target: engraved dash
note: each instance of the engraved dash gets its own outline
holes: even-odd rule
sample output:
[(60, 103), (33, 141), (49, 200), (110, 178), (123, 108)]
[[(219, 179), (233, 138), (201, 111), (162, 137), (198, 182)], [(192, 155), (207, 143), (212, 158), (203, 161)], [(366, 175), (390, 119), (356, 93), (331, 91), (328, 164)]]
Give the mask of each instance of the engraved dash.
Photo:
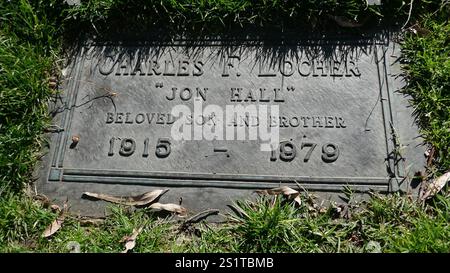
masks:
[(214, 152), (227, 152), (227, 148), (223, 147), (218, 147), (220, 148), (214, 148)]

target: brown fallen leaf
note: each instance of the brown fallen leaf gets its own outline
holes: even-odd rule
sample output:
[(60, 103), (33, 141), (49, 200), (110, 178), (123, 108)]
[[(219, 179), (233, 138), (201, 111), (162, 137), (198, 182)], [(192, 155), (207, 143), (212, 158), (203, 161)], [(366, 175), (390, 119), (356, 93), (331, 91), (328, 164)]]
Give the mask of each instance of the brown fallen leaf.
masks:
[(45, 230), (42, 235), (43, 238), (45, 238), (49, 237), (55, 233), (60, 229), (62, 224), (64, 221), (64, 217), (60, 217), (58, 216)]
[(287, 196), (292, 199), (299, 205), (301, 205), (300, 193), (297, 191), (291, 188), (286, 186), (284, 186), (280, 187), (266, 190), (256, 190), (255, 192), (262, 195), (277, 195), (281, 194)]
[(120, 242), (125, 242), (125, 248), (122, 252), (122, 253), (126, 253), (134, 248), (136, 244), (136, 239), (137, 237), (141, 232), (143, 228), (144, 227), (140, 227), (137, 229), (133, 229), (133, 232), (131, 236), (124, 236)]
[(296, 196), (294, 199), (295, 202), (299, 205), (301, 205), (301, 201), (300, 196)]
[(51, 236), (58, 231), (61, 227), (65, 219), (65, 214), (67, 211), (67, 200), (64, 204), (63, 210), (60, 210), (59, 207), (55, 205), (59, 210), (59, 214), (57, 218), (45, 229), (42, 235), (43, 238), (46, 238)]
[(179, 205), (170, 203), (166, 204), (159, 203), (155, 203), (153, 204), (152, 204), (148, 207), (150, 208), (158, 210), (163, 210), (171, 212), (174, 212), (180, 215), (181, 216), (186, 216), (187, 214), (187, 209)]
[(53, 203), (50, 207), (53, 212), (60, 212), (61, 210), (61, 209), (58, 205), (54, 204)]
[(143, 206), (148, 204), (154, 201), (163, 194), (169, 190), (156, 190), (139, 195), (133, 196), (128, 196), (122, 197), (96, 193), (84, 192), (83, 195), (89, 196), (89, 197), (106, 201), (119, 204), (133, 206)]
[(420, 200), (423, 201), (427, 199), (429, 199), (439, 192), (447, 183), (450, 179), (450, 171), (447, 172), (441, 176), (435, 179), (430, 183), (429, 183), (420, 195)]
[(51, 202), (48, 197), (42, 194), (38, 194), (33, 196), (33, 199), (38, 201), (42, 203), (42, 205), (44, 208), (48, 208), (51, 204)]
[(432, 163), (434, 159), (435, 152), (435, 148), (433, 146), (429, 151), (428, 153), (428, 150), (426, 154), (427, 158), (427, 166), (431, 166)]
[(55, 89), (57, 87), (57, 83), (58, 81), (56, 77), (54, 76), (53, 76), (49, 78), (49, 87), (53, 89)]

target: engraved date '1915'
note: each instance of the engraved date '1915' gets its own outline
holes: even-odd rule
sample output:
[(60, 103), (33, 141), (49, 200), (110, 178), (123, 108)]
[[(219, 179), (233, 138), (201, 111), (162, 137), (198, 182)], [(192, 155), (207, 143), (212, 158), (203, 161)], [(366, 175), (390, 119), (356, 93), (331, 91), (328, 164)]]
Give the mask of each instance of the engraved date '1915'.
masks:
[[(109, 142), (109, 147), (108, 156), (114, 156), (116, 150), (115, 147), (116, 140), (120, 141), (119, 151), (119, 155), (126, 157), (130, 156), (135, 153), (136, 149), (136, 141), (132, 138), (122, 138), (112, 137)], [(155, 154), (157, 157), (162, 158), (168, 157), (171, 152), (171, 143), (170, 139), (166, 138), (159, 138), (156, 145)], [(149, 138), (144, 139), (144, 147), (142, 155), (144, 157), (148, 157), (149, 153)]]

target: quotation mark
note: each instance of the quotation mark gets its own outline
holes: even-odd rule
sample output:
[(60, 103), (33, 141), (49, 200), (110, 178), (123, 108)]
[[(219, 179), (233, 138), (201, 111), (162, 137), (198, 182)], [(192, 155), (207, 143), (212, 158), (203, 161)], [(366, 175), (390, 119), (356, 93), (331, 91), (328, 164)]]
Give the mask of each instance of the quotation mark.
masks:
[(161, 82), (156, 82), (155, 85), (156, 88), (162, 88), (163, 87), (163, 83)]
[(292, 86), (288, 86), (287, 89), (287, 91), (292, 91), (292, 93), (295, 89), (296, 88)]

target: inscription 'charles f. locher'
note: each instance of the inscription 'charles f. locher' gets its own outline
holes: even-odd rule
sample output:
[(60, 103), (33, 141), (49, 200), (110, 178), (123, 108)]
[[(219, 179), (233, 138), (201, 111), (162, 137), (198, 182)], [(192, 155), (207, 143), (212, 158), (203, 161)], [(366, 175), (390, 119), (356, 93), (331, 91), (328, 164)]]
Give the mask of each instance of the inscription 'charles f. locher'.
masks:
[[(185, 55), (179, 59), (167, 59), (156, 56), (149, 56), (140, 51), (133, 53), (128, 53), (120, 55), (111, 56), (107, 55), (102, 57), (98, 63), (98, 70), (102, 75), (129, 76), (140, 76), (191, 77), (208, 76), (209, 70), (205, 70), (209, 63), (206, 59), (187, 59)], [(285, 59), (274, 65), (266, 65), (264, 60), (260, 60), (255, 62), (258, 77), (275, 77), (280, 76), (289, 77), (297, 75), (304, 77), (324, 77), (328, 76), (337, 77), (357, 77), (361, 76), (357, 61), (350, 58), (346, 58), (342, 60), (333, 59), (327, 60), (322, 60), (314, 58), (303, 58), (289, 60)], [(229, 55), (220, 58), (220, 68), (219, 72), (222, 77), (228, 77), (234, 73), (237, 77), (241, 76), (239, 69), (239, 64), (244, 57), (237, 55)]]

